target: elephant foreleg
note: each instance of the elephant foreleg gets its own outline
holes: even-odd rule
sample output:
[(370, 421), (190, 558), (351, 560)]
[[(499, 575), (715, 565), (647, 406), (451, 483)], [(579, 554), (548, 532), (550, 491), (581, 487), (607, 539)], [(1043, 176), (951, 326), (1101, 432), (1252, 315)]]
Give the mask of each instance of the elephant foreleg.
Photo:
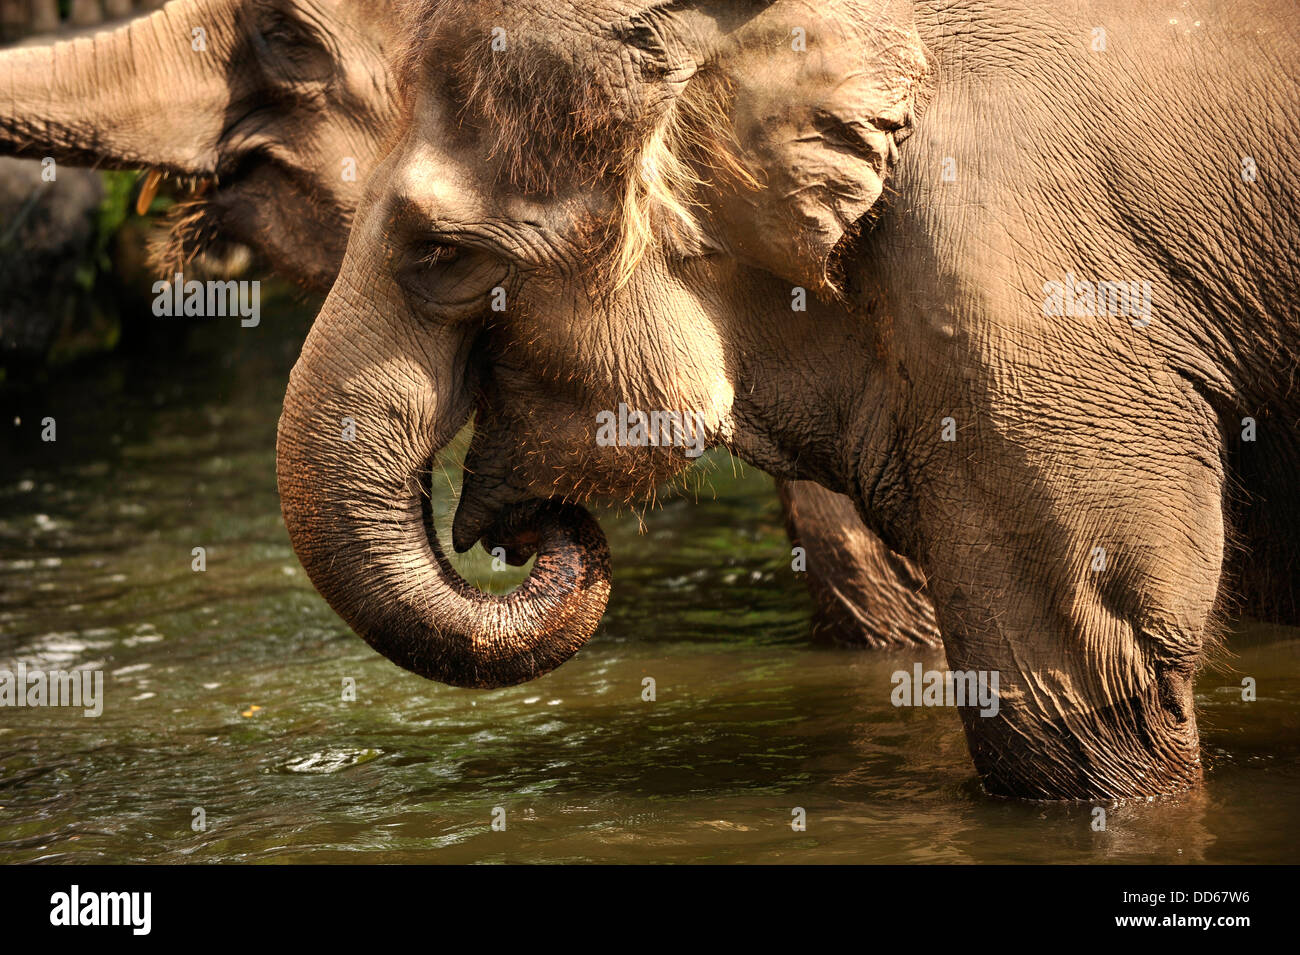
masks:
[[(1134, 428), (1111, 434), (1031, 470), (972, 433), (964, 463), (987, 459), (987, 467), (952, 468), (943, 483), (925, 489), (921, 518), (928, 540), (926, 568), (954, 678), (994, 686), (995, 705), (958, 705), (977, 769), (992, 793), (1030, 798), (1113, 798), (1178, 792), (1198, 784), (1202, 773), (1192, 683), (1210, 639), (1224, 553), (1223, 478), (1215, 453), (1189, 453), (1173, 438), (1144, 444), (1144, 454), (1128, 454)], [(1178, 420), (1155, 412), (1152, 421)]]

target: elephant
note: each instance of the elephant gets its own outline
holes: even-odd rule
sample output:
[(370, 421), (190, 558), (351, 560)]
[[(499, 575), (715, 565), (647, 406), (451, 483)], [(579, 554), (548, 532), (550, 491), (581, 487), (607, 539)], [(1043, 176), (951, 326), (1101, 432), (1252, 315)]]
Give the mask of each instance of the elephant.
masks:
[(851, 498), (829, 490), (812, 481), (787, 481), (778, 478), (776, 482), (789, 539), (807, 561), (806, 580), (814, 602), (812, 629), (814, 637), (833, 644), (880, 649), (939, 646), (940, 641), (934, 606), (926, 591), (924, 574), (911, 560), (889, 549), (862, 521)]
[[(388, 53), (399, 45), (400, 22), (390, 1), (368, 0), (364, 5), (300, 0), (174, 0), (165, 11), (94, 41), (0, 54), (0, 153), (55, 158), (65, 164), (154, 170), (142, 188), (156, 188), (160, 172), (183, 182), (194, 195), (167, 214), (153, 256), (159, 274), (170, 275), (204, 252), (237, 243), (252, 247), (280, 273), (312, 291), (327, 292), (342, 260), (348, 229), (366, 172), (372, 169), (397, 120)], [(812, 632), (828, 642), (870, 647), (933, 646), (939, 643), (933, 608), (923, 591), (923, 577), (911, 562), (889, 550), (861, 521), (851, 500), (811, 482), (776, 480), (789, 535), (806, 557), (805, 577), (814, 598)], [(207, 24), (212, 55), (193, 50), (193, 26)], [(78, 94), (89, 74), (102, 97), (88, 100)], [(164, 104), (171, 97), (186, 103), (184, 124)], [(273, 60), (305, 64), (299, 74), (268, 65)], [(98, 22), (89, 8), (73, 19), (81, 25)], [(354, 159), (356, 176), (344, 177), (342, 162)], [(197, 63), (199, 71), (180, 74), (180, 62)], [(191, 77), (175, 91), (168, 75)], [(322, 85), (306, 67), (335, 78)], [(250, 109), (262, 100), (276, 105), (262, 113)], [(160, 6), (155, 0), (141, 0), (139, 10)], [(54, 83), (51, 63), (58, 63), (61, 83)], [(168, 50), (162, 61), (144, 51)], [(243, 112), (225, 104), (250, 104)]]
[(395, 123), (395, 100), (386, 56), (396, 38), (392, 0), (178, 0), (105, 34), (0, 53), (0, 154), (55, 159), (59, 164), (115, 169), (147, 168), (140, 209), (163, 180), (176, 180), (189, 195), (170, 209), (152, 257), (162, 275), (178, 271), (200, 254), (235, 242), (256, 249), (276, 272), (311, 290), (324, 291), (332, 284), (344, 251), (349, 223), (364, 181)]
[[(639, 500), (690, 464), (700, 444), (722, 448), (787, 481), (811, 481), (851, 499), (869, 528), (923, 571), (952, 674), (999, 677), (998, 707), (958, 706), (975, 769), (989, 794), (1036, 799), (1118, 798), (1180, 793), (1203, 781), (1192, 680), (1236, 599), (1295, 624), (1298, 613), (1300, 397), (1291, 385), (1300, 359), (1300, 200), (1286, 150), (1300, 132), (1300, 35), (1289, 3), (1170, 5), (874, 0), (714, 0), (493, 3), (482, 0), (413, 1), (396, 69), (403, 98), (399, 135), (364, 187), (343, 264), (290, 376), (277, 436), (278, 486), (289, 539), (315, 588), (360, 637), (401, 668), (456, 687), (493, 688), (535, 679), (563, 663), (592, 635), (610, 593), (609, 551), (584, 502)], [(474, 430), (451, 536), (457, 551), (480, 541), (536, 561), (525, 583), (504, 597), (477, 592), (452, 572), (427, 511), (429, 460), (474, 415)]]

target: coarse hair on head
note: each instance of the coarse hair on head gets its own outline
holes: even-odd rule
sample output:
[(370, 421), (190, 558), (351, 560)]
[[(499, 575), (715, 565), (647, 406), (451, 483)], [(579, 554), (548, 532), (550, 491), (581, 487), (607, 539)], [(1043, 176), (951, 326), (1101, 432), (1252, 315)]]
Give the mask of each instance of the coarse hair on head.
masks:
[[(685, 256), (709, 245), (702, 218), (705, 186), (723, 183), (750, 189), (759, 188), (759, 180), (740, 157), (729, 115), (733, 91), (722, 72), (701, 68), (683, 85), (669, 92), (667, 85), (631, 91), (599, 81), (581, 64), (577, 46), (512, 38), (508, 53), (492, 54), (487, 33), (478, 27), (466, 37), (462, 23), (474, 0), (419, 0), (409, 12), (409, 41), (396, 62), (406, 122), (434, 43), (438, 44), (438, 81), (455, 107), (458, 128), (489, 143), (495, 184), (533, 194), (553, 194), (576, 182), (607, 185), (614, 197), (616, 209), (595, 245), (602, 285), (618, 290), (627, 284), (648, 252), (662, 244)], [(618, 55), (612, 38), (608, 56)]]
[(660, 120), (642, 140), (622, 172), (623, 190), (617, 248), (611, 273), (615, 289), (628, 283), (642, 259), (659, 242), (684, 255), (699, 251), (709, 244), (708, 232), (700, 216), (707, 206), (705, 189), (725, 185), (748, 189), (760, 189), (760, 181), (743, 159), (731, 127), (730, 108), (733, 96), (731, 87), (722, 73), (705, 69), (693, 76), (668, 106)]

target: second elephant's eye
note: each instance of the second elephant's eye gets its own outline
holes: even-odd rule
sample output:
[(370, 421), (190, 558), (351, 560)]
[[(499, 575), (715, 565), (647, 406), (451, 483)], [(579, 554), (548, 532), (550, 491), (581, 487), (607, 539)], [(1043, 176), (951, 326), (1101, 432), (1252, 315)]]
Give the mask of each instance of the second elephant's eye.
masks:
[(462, 251), (459, 246), (434, 243), (430, 243), (423, 251), (420, 257), (420, 262), (428, 266), (450, 263), (456, 261), (461, 257)]

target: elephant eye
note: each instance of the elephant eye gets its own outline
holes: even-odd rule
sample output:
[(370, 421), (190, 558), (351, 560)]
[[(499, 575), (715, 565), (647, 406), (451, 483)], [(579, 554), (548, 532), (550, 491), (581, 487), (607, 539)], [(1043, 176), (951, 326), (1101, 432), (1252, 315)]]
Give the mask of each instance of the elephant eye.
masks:
[(430, 266), (445, 264), (457, 261), (462, 256), (462, 249), (458, 246), (439, 243), (430, 243), (425, 248), (420, 256), (419, 260), (422, 264)]

